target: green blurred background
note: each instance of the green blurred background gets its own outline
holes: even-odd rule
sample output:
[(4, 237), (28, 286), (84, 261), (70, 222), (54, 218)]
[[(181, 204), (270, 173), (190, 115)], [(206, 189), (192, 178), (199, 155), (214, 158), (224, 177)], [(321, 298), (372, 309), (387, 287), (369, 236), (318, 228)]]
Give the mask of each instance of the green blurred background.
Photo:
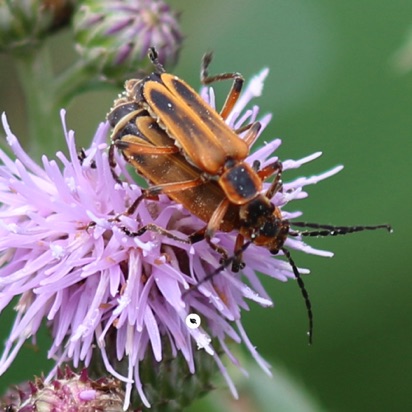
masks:
[[(304, 304), (295, 282), (284, 284), (266, 279), (264, 283), (275, 301), (275, 308), (265, 310), (253, 305), (244, 322), (250, 338), (265, 358), (286, 370), (308, 389), (325, 409), (331, 411), (404, 411), (412, 409), (411, 292), (410, 266), (407, 262), (411, 230), (411, 208), (412, 74), (400, 74), (393, 63), (394, 54), (404, 43), (407, 31), (412, 25), (412, 3), (401, 0), (347, 0), (343, 2), (322, 0), (225, 0), (193, 1), (173, 0), (172, 5), (183, 12), (181, 19), (186, 38), (179, 65), (173, 71), (198, 88), (199, 64), (203, 52), (212, 50), (216, 53), (211, 72), (240, 71), (248, 78), (266, 65), (271, 69), (260, 104), (263, 112), (273, 112), (274, 118), (264, 135), (265, 141), (279, 136), (284, 141), (279, 152), (281, 159), (296, 159), (320, 150), (324, 153), (322, 158), (299, 170), (299, 175), (309, 175), (324, 171), (340, 163), (346, 167), (340, 174), (309, 189), (310, 197), (290, 206), (304, 211), (305, 221), (343, 225), (391, 223), (395, 233), (371, 232), (339, 238), (312, 239), (311, 245), (336, 252), (332, 260), (294, 252), (294, 259), (302, 267), (310, 267), (312, 274), (304, 279), (310, 293), (315, 315), (314, 345), (308, 348), (306, 335), (307, 323)], [(77, 98), (68, 110), (68, 123), (83, 144), (87, 145), (98, 122), (102, 121), (115, 96), (113, 92), (95, 92)], [(0, 110), (6, 110), (13, 129), (19, 137), (25, 135), (24, 108), (11, 60), (1, 56)], [(38, 374), (42, 368), (44, 355), (26, 347), (18, 360), (0, 382), (0, 386), (27, 377), (29, 363)], [(75, 56), (69, 36), (61, 33), (52, 42), (62, 67)], [(0, 331), (3, 340), (11, 324), (2, 318)], [(292, 179), (297, 173), (288, 173), (283, 179)]]

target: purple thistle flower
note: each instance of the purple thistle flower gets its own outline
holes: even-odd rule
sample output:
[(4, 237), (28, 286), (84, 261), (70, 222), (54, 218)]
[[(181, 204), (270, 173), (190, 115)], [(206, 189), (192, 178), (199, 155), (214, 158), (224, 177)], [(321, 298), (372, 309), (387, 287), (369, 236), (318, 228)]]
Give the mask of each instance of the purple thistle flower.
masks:
[[(219, 257), (205, 241), (191, 244), (149, 231), (138, 237), (128, 236), (122, 228), (133, 231), (151, 222), (172, 232), (179, 238), (186, 239), (187, 234), (204, 227), (204, 223), (163, 194), (158, 201), (145, 200), (139, 204), (137, 216), (116, 218), (141, 194), (141, 190), (128, 172), (123, 156), (116, 158), (124, 183), (114, 181), (107, 157), (108, 123), (101, 124), (84, 158), (80, 159), (75, 145), (74, 132), (66, 130), (64, 110), (61, 115), (69, 157), (60, 152), (56, 154), (58, 161), (42, 158), (42, 165), (37, 165), (24, 151), (11, 131), (4, 114), (2, 120), (8, 142), (17, 160), (12, 159), (0, 150), (0, 184), (0, 312), (18, 295), (17, 315), (0, 360), (0, 374), (5, 372), (26, 340), (35, 336), (43, 320), (47, 320), (53, 339), (48, 355), (56, 360), (56, 366), (49, 376), (50, 380), (63, 362), (71, 361), (75, 367), (89, 365), (100, 354), (106, 371), (126, 384), (126, 408), (134, 388), (145, 406), (150, 406), (140, 375), (140, 365), (150, 351), (157, 362), (161, 362), (166, 352), (174, 357), (182, 355), (191, 374), (196, 373), (194, 343), (206, 352), (204, 356), (213, 358), (236, 398), (238, 393), (218, 353), (223, 351), (234, 364), (240, 367), (239, 362), (225, 343), (226, 338), (245, 344), (259, 365), (270, 375), (269, 366), (258, 353), (248, 338), (241, 321), (241, 309), (247, 309), (249, 300), (266, 307), (272, 306), (272, 301), (265, 291), (256, 273), (260, 272), (282, 281), (296, 278), (288, 262), (271, 255), (268, 250), (252, 244), (244, 252), (243, 279), (226, 268), (210, 282), (203, 283), (182, 298), (186, 290), (220, 266)], [(285, 219), (299, 217), (301, 212), (286, 212), (283, 208), (292, 200), (306, 198), (304, 186), (317, 183), (343, 169), (339, 166), (320, 175), (284, 183), (282, 192), (277, 193), (272, 202), (281, 208)], [(228, 121), (233, 128), (255, 121), (258, 115), (258, 107), (244, 110), (253, 98), (260, 95), (267, 69), (253, 79), (237, 103)], [(278, 138), (260, 148), (247, 159), (251, 162), (258, 159), (263, 167), (277, 158), (272, 154), (282, 142)], [(330, 252), (313, 249), (297, 237), (286, 241), (287, 247), (322, 256), (333, 256)], [(236, 233), (216, 232), (215, 241), (228, 250), (232, 250)], [(284, 170), (297, 168), (321, 155), (316, 153), (303, 159), (283, 161)], [(202, 325), (198, 328), (187, 328), (186, 319), (193, 312), (201, 315)], [(204, 88), (201, 95), (214, 106), (213, 89)], [(264, 127), (270, 120), (270, 114), (259, 119)], [(303, 275), (309, 270), (299, 269)]]

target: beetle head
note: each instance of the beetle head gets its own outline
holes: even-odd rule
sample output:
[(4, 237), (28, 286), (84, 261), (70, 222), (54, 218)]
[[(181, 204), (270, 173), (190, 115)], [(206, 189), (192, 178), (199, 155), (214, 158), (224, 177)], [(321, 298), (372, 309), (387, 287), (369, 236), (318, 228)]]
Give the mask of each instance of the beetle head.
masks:
[(269, 199), (263, 195), (259, 195), (257, 198), (240, 207), (240, 233), (255, 244), (269, 249), (272, 254), (277, 254), (284, 244), (288, 234), (290, 226), (289, 222), (282, 218), (280, 209), (271, 203)]

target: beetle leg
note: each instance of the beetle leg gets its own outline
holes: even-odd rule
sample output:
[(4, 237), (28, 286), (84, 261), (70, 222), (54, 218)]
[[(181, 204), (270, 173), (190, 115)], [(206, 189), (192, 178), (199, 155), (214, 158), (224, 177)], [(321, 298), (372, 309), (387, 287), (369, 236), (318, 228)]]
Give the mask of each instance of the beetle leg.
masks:
[(116, 165), (115, 155), (114, 148), (114, 144), (111, 144), (109, 148), (108, 156), (109, 164), (112, 176), (115, 181), (119, 184), (123, 183), (122, 182), (120, 178), (115, 171)]
[(196, 179), (182, 182), (161, 184), (159, 185), (154, 185), (142, 190), (142, 193), (125, 212), (122, 213), (122, 215), (133, 215), (142, 200), (155, 197), (160, 194), (166, 194), (171, 193), (177, 191), (183, 191), (204, 184), (203, 179), (200, 178)]
[(260, 162), (259, 160), (255, 160), (252, 165), (252, 168), (255, 172), (259, 172), (260, 166)]
[(150, 231), (160, 234), (169, 238), (180, 242), (189, 244), (191, 243), (190, 238), (184, 239), (181, 238), (175, 235), (171, 232), (155, 224), (148, 224), (135, 231), (130, 231), (127, 227), (123, 226), (119, 227), (127, 236), (132, 237), (140, 236), (144, 234), (145, 232)]
[[(160, 234), (169, 238), (183, 243), (190, 244), (192, 243), (190, 237), (185, 239), (179, 237), (175, 235), (171, 232), (155, 224), (151, 223), (142, 227), (136, 231), (132, 231), (123, 225), (119, 226), (120, 230), (130, 237), (142, 236), (145, 232), (150, 231)], [(88, 232), (91, 228), (96, 226), (96, 222), (91, 221), (85, 226), (80, 228)], [(113, 221), (119, 221), (120, 215), (110, 220)]]
[[(78, 151), (77, 156), (79, 161), (81, 165), (83, 165), (86, 158), (87, 157), (85, 152), (84, 148), (82, 148)], [(90, 163), (90, 168), (95, 169), (96, 169), (96, 163), (93, 159)]]
[(225, 197), (220, 203), (216, 209), (213, 213), (207, 225), (205, 232), (205, 239), (214, 250), (218, 252), (222, 255), (224, 260), (228, 260), (228, 255), (227, 251), (223, 248), (211, 242), (211, 240), (214, 234), (219, 228), (221, 224), (229, 206), (229, 200)]
[(142, 200), (146, 199), (155, 198), (160, 194), (165, 194), (170, 193), (176, 191), (181, 191), (189, 189), (200, 185), (204, 183), (203, 179), (199, 178), (200, 179), (191, 180), (182, 182), (157, 185), (151, 186), (146, 189), (142, 189), (142, 194), (136, 198), (130, 207), (125, 211), (119, 214), (111, 220), (118, 221), (121, 216), (130, 216), (134, 214)]
[(244, 249), (243, 247), (244, 245), (244, 236), (239, 233), (236, 238), (234, 253), (232, 265), (232, 271), (236, 273), (237, 272), (243, 268), (244, 268), (245, 264), (242, 260), (242, 253)]
[(248, 145), (249, 149), (250, 148), (256, 140), (258, 136), (258, 134), (261, 128), (261, 123), (259, 122), (254, 122), (235, 130), (236, 134), (239, 134), (245, 131), (248, 131), (245, 136), (240, 138)]
[(115, 155), (114, 150), (114, 146), (112, 143), (109, 148), (108, 156), (110, 168), (113, 170), (116, 166)]
[(143, 154), (152, 155), (160, 154), (164, 155), (177, 153), (179, 150), (177, 146), (154, 146), (150, 144), (144, 143), (144, 140), (132, 135), (126, 135), (120, 140), (116, 140), (113, 144), (120, 150), (124, 152), (129, 152), (128, 155), (130, 156)]
[(206, 229), (205, 236), (207, 238), (212, 238), (214, 234), (219, 228), (221, 224), (229, 206), (229, 200), (226, 198), (224, 198), (213, 213), (209, 221)]
[(201, 72), (200, 77), (202, 84), (207, 85), (217, 81), (228, 80), (232, 79), (233, 83), (230, 90), (225, 102), (222, 108), (220, 113), (221, 117), (225, 120), (229, 115), (238, 99), (244, 83), (244, 77), (239, 73), (224, 73), (212, 76), (209, 76), (208, 71), (208, 67), (212, 60), (212, 53), (207, 53), (202, 57)]
[(248, 241), (243, 244), (239, 250), (237, 250), (235, 254), (229, 258), (221, 262), (220, 266), (210, 273), (193, 285), (187, 290), (182, 294), (182, 299), (190, 293), (196, 290), (203, 284), (209, 281), (213, 280), (213, 278), (219, 274), (238, 258), (238, 255), (242, 255), (243, 252), (249, 247), (252, 242)]
[(228, 252), (223, 248), (219, 246), (212, 242), (211, 243), (211, 238), (206, 236), (207, 229), (207, 225), (201, 229), (189, 235), (189, 240), (190, 238), (191, 243), (196, 243), (202, 240), (206, 240), (209, 245), (211, 248), (222, 256), (221, 261), (221, 262), (225, 262), (228, 258)]
[[(145, 232), (150, 231), (154, 232), (167, 237), (176, 241), (188, 244), (192, 244), (190, 237), (184, 239), (175, 235), (171, 232), (155, 224), (151, 223), (142, 227), (136, 231), (132, 231), (123, 225), (119, 226), (120, 230), (130, 237), (142, 236)], [(96, 226), (96, 222), (90, 222), (85, 226), (80, 228), (88, 232), (91, 228)], [(112, 219), (112, 221), (119, 220), (119, 216)]]
[(199, 176), (199, 178), (191, 180), (180, 182), (175, 182), (156, 185), (151, 186), (147, 189), (144, 191), (150, 195), (166, 194), (178, 191), (182, 191), (190, 189), (201, 185), (205, 183), (203, 178)]
[(229, 199), (223, 199), (213, 213), (206, 227), (203, 228), (190, 235), (189, 237), (193, 243), (195, 243), (201, 240), (205, 239), (208, 243), (212, 249), (219, 253), (222, 257), (223, 261), (226, 261), (228, 258), (228, 252), (223, 248), (217, 245), (211, 241), (214, 234), (219, 228), (229, 206)]
[(277, 172), (279, 174), (277, 175), (282, 175), (283, 170), (283, 166), (281, 162), (277, 160), (272, 163), (271, 163), (260, 170), (257, 171), (257, 172), (259, 176), (262, 180), (265, 180), (272, 175)]
[(275, 173), (277, 173), (275, 178), (271, 184), (265, 195), (268, 199), (272, 199), (277, 192), (282, 191), (283, 185), (282, 181), (282, 177), (283, 167), (281, 162), (277, 160), (277, 161), (273, 162), (257, 172), (259, 176), (262, 180), (266, 180), (270, 176)]

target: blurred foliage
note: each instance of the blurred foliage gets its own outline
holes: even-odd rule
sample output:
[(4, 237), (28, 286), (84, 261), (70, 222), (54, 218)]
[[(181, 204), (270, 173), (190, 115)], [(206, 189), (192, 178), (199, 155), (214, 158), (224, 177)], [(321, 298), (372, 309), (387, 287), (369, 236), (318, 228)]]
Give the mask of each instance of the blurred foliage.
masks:
[[(282, 366), (273, 364), (273, 376), (269, 378), (267, 375), (263, 374), (261, 370), (254, 360), (250, 359), (244, 366), (248, 373), (248, 377), (241, 375), (235, 378), (236, 387), (239, 391), (240, 400), (236, 400), (225, 390), (223, 385), (220, 385), (214, 393), (194, 403), (191, 407), (187, 408), (187, 412), (207, 412), (212, 410), (215, 412), (271, 412), (275, 411), (288, 412), (323, 412), (324, 410), (300, 382), (296, 378), (289, 375)], [(232, 376), (237, 374), (231, 372)]]
[[(295, 282), (284, 284), (268, 279), (263, 280), (275, 302), (275, 310), (264, 310), (253, 305), (251, 312), (245, 315), (246, 328), (252, 341), (267, 359), (276, 359), (331, 411), (405, 411), (411, 407), (412, 358), (410, 354), (412, 331), (410, 322), (412, 285), (406, 247), (410, 243), (411, 165), (412, 133), (412, 74), (401, 75), (392, 65), (392, 56), (401, 46), (412, 23), (412, 3), (401, 0), (349, 0), (342, 2), (291, 0), (211, 0), (205, 3), (174, 0), (171, 4), (183, 11), (181, 20), (186, 37), (179, 65), (173, 71), (198, 88), (200, 58), (206, 50), (214, 50), (215, 56), (210, 72), (240, 71), (248, 78), (266, 65), (271, 71), (260, 105), (263, 112), (274, 112), (274, 118), (262, 139), (282, 138), (281, 159), (298, 158), (319, 150), (324, 152), (323, 158), (301, 169), (298, 173), (311, 175), (341, 163), (346, 167), (338, 176), (309, 189), (310, 197), (293, 206), (303, 211), (306, 221), (340, 224), (367, 224), (390, 223), (395, 227), (392, 236), (384, 232), (363, 233), (343, 238), (311, 239), (311, 245), (336, 252), (334, 259), (325, 259), (294, 253), (294, 259), (302, 267), (309, 267), (313, 274), (305, 279), (314, 308), (315, 318), (314, 346), (307, 347), (305, 308)], [(86, 147), (98, 122), (103, 121), (116, 93), (98, 92), (79, 96), (68, 109), (68, 124)], [(26, 132), (24, 108), (14, 70), (9, 59), (2, 55), (0, 67), (0, 110), (6, 111), (15, 134), (23, 138)], [(40, 361), (40, 356), (27, 349), (1, 381), (0, 385), (20, 379), (34, 359)], [(62, 66), (74, 56), (70, 37), (62, 32), (51, 42), (56, 54), (56, 67)], [(5, 337), (9, 328), (2, 317), (1, 334)], [(219, 85), (222, 97), (230, 85)], [(284, 176), (285, 180), (295, 178), (296, 172)], [(40, 362), (32, 367), (40, 372)]]

